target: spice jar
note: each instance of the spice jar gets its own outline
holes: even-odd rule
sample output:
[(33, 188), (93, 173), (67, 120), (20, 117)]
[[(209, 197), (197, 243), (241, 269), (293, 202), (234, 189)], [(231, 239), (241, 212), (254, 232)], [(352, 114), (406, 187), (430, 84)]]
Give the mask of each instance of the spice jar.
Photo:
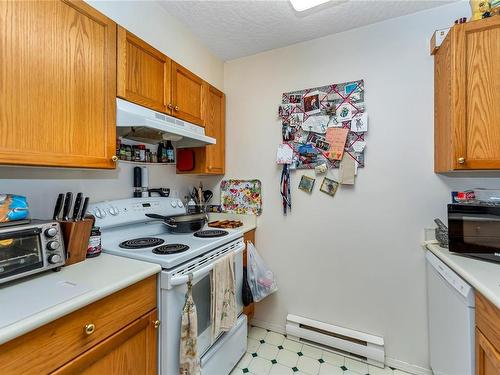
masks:
[(101, 254), (102, 247), (101, 246), (101, 234), (100, 227), (96, 227), (94, 226), (91, 231), (91, 232), (88, 245), (86, 257), (88, 258), (95, 257)]

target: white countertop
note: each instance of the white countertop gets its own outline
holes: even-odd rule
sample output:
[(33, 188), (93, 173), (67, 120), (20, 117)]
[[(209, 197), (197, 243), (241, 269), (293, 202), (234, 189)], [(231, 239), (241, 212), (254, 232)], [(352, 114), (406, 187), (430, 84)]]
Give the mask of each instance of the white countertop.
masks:
[(422, 244), (440, 259), (485, 297), (500, 309), (500, 264), (467, 257), (451, 253), (447, 249), (440, 247), (436, 241), (427, 241)]
[(9, 325), (0, 328), (0, 344), (4, 343), (57, 319), (140, 281), (161, 271), (161, 266), (154, 264), (103, 253), (99, 256), (82, 262), (65, 267), (59, 272), (53, 272), (49, 271), (35, 276), (2, 286), (0, 286), (0, 300), (4, 296), (20, 296), (28, 296), (34, 293), (41, 284), (50, 285), (50, 282), (61, 283), (61, 280), (83, 286), (83, 293), (43, 309), (31, 312), (24, 309), (29, 305), (24, 297), (17, 300), (13, 299), (11, 308), (21, 308), (26, 317)]

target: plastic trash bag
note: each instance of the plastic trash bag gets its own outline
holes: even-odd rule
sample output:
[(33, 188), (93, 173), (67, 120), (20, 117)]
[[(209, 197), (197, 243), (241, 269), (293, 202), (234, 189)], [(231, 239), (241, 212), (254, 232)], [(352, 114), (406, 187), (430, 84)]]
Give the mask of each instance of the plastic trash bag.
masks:
[(254, 246), (251, 242), (247, 242), (247, 279), (255, 302), (258, 302), (278, 290), (275, 278), (273, 273), (266, 265)]

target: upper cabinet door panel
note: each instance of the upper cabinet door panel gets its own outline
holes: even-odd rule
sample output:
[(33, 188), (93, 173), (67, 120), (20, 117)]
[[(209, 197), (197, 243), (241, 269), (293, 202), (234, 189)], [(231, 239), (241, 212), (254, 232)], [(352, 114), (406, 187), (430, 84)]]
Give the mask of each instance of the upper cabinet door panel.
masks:
[(123, 28), (118, 26), (118, 82), (117, 95), (125, 99), (161, 112), (170, 113), (168, 104), (170, 103), (170, 86), (171, 60), (166, 56)]
[(207, 86), (205, 90), (206, 94), (206, 101), (204, 117), (205, 119), (205, 131), (206, 135), (215, 138), (217, 142), (215, 145), (206, 146), (207, 158), (207, 173), (214, 173), (223, 174), (225, 169), (225, 94), (210, 85), (204, 84)]
[(115, 104), (116, 82), (116, 24), (83, 2), (49, 1), (26, 2), (22, 1), (1, 1), (0, 9), (0, 164), (15, 164), (104, 168), (115, 168), (111, 159), (115, 152)]
[(480, 25), (473, 23), (460, 30), (458, 38), (463, 47), (460, 50), (460, 60), (465, 63), (465, 77), (464, 106), (466, 110), (464, 116), (466, 121), (465, 126), (465, 157), (469, 168), (477, 168), (481, 169), (495, 164), (497, 169), (500, 168), (500, 72), (498, 64), (500, 60), (500, 22)]
[(202, 79), (180, 65), (172, 61), (172, 100), (174, 108), (173, 115), (184, 120), (203, 126), (204, 124), (202, 116), (203, 112), (203, 83)]

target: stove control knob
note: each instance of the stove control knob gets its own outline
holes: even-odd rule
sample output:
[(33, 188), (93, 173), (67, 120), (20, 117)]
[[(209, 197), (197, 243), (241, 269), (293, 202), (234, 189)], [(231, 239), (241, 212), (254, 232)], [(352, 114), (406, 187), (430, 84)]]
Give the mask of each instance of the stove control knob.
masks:
[(100, 219), (104, 217), (106, 215), (105, 211), (102, 210), (98, 208), (97, 207), (94, 211), (94, 216), (95, 216)]
[(177, 205), (180, 209), (181, 208), (184, 206), (181, 200), (177, 200)]
[(50, 250), (54, 250), (58, 249), (60, 245), (59, 242), (55, 241), (49, 241), (46, 246), (47, 249)]
[(48, 262), (51, 264), (55, 264), (61, 262), (62, 258), (59, 254), (53, 254), (48, 257)]
[(54, 227), (49, 227), (51, 228), (47, 228), (44, 232), (45, 236), (51, 238), (56, 236), (58, 232), (56, 228)]
[(108, 210), (109, 214), (112, 214), (110, 215), (114, 216), (118, 215), (119, 211), (118, 209), (114, 207), (110, 207)]
[(177, 202), (174, 200), (171, 201), (171, 205), (173, 208), (177, 207)]

